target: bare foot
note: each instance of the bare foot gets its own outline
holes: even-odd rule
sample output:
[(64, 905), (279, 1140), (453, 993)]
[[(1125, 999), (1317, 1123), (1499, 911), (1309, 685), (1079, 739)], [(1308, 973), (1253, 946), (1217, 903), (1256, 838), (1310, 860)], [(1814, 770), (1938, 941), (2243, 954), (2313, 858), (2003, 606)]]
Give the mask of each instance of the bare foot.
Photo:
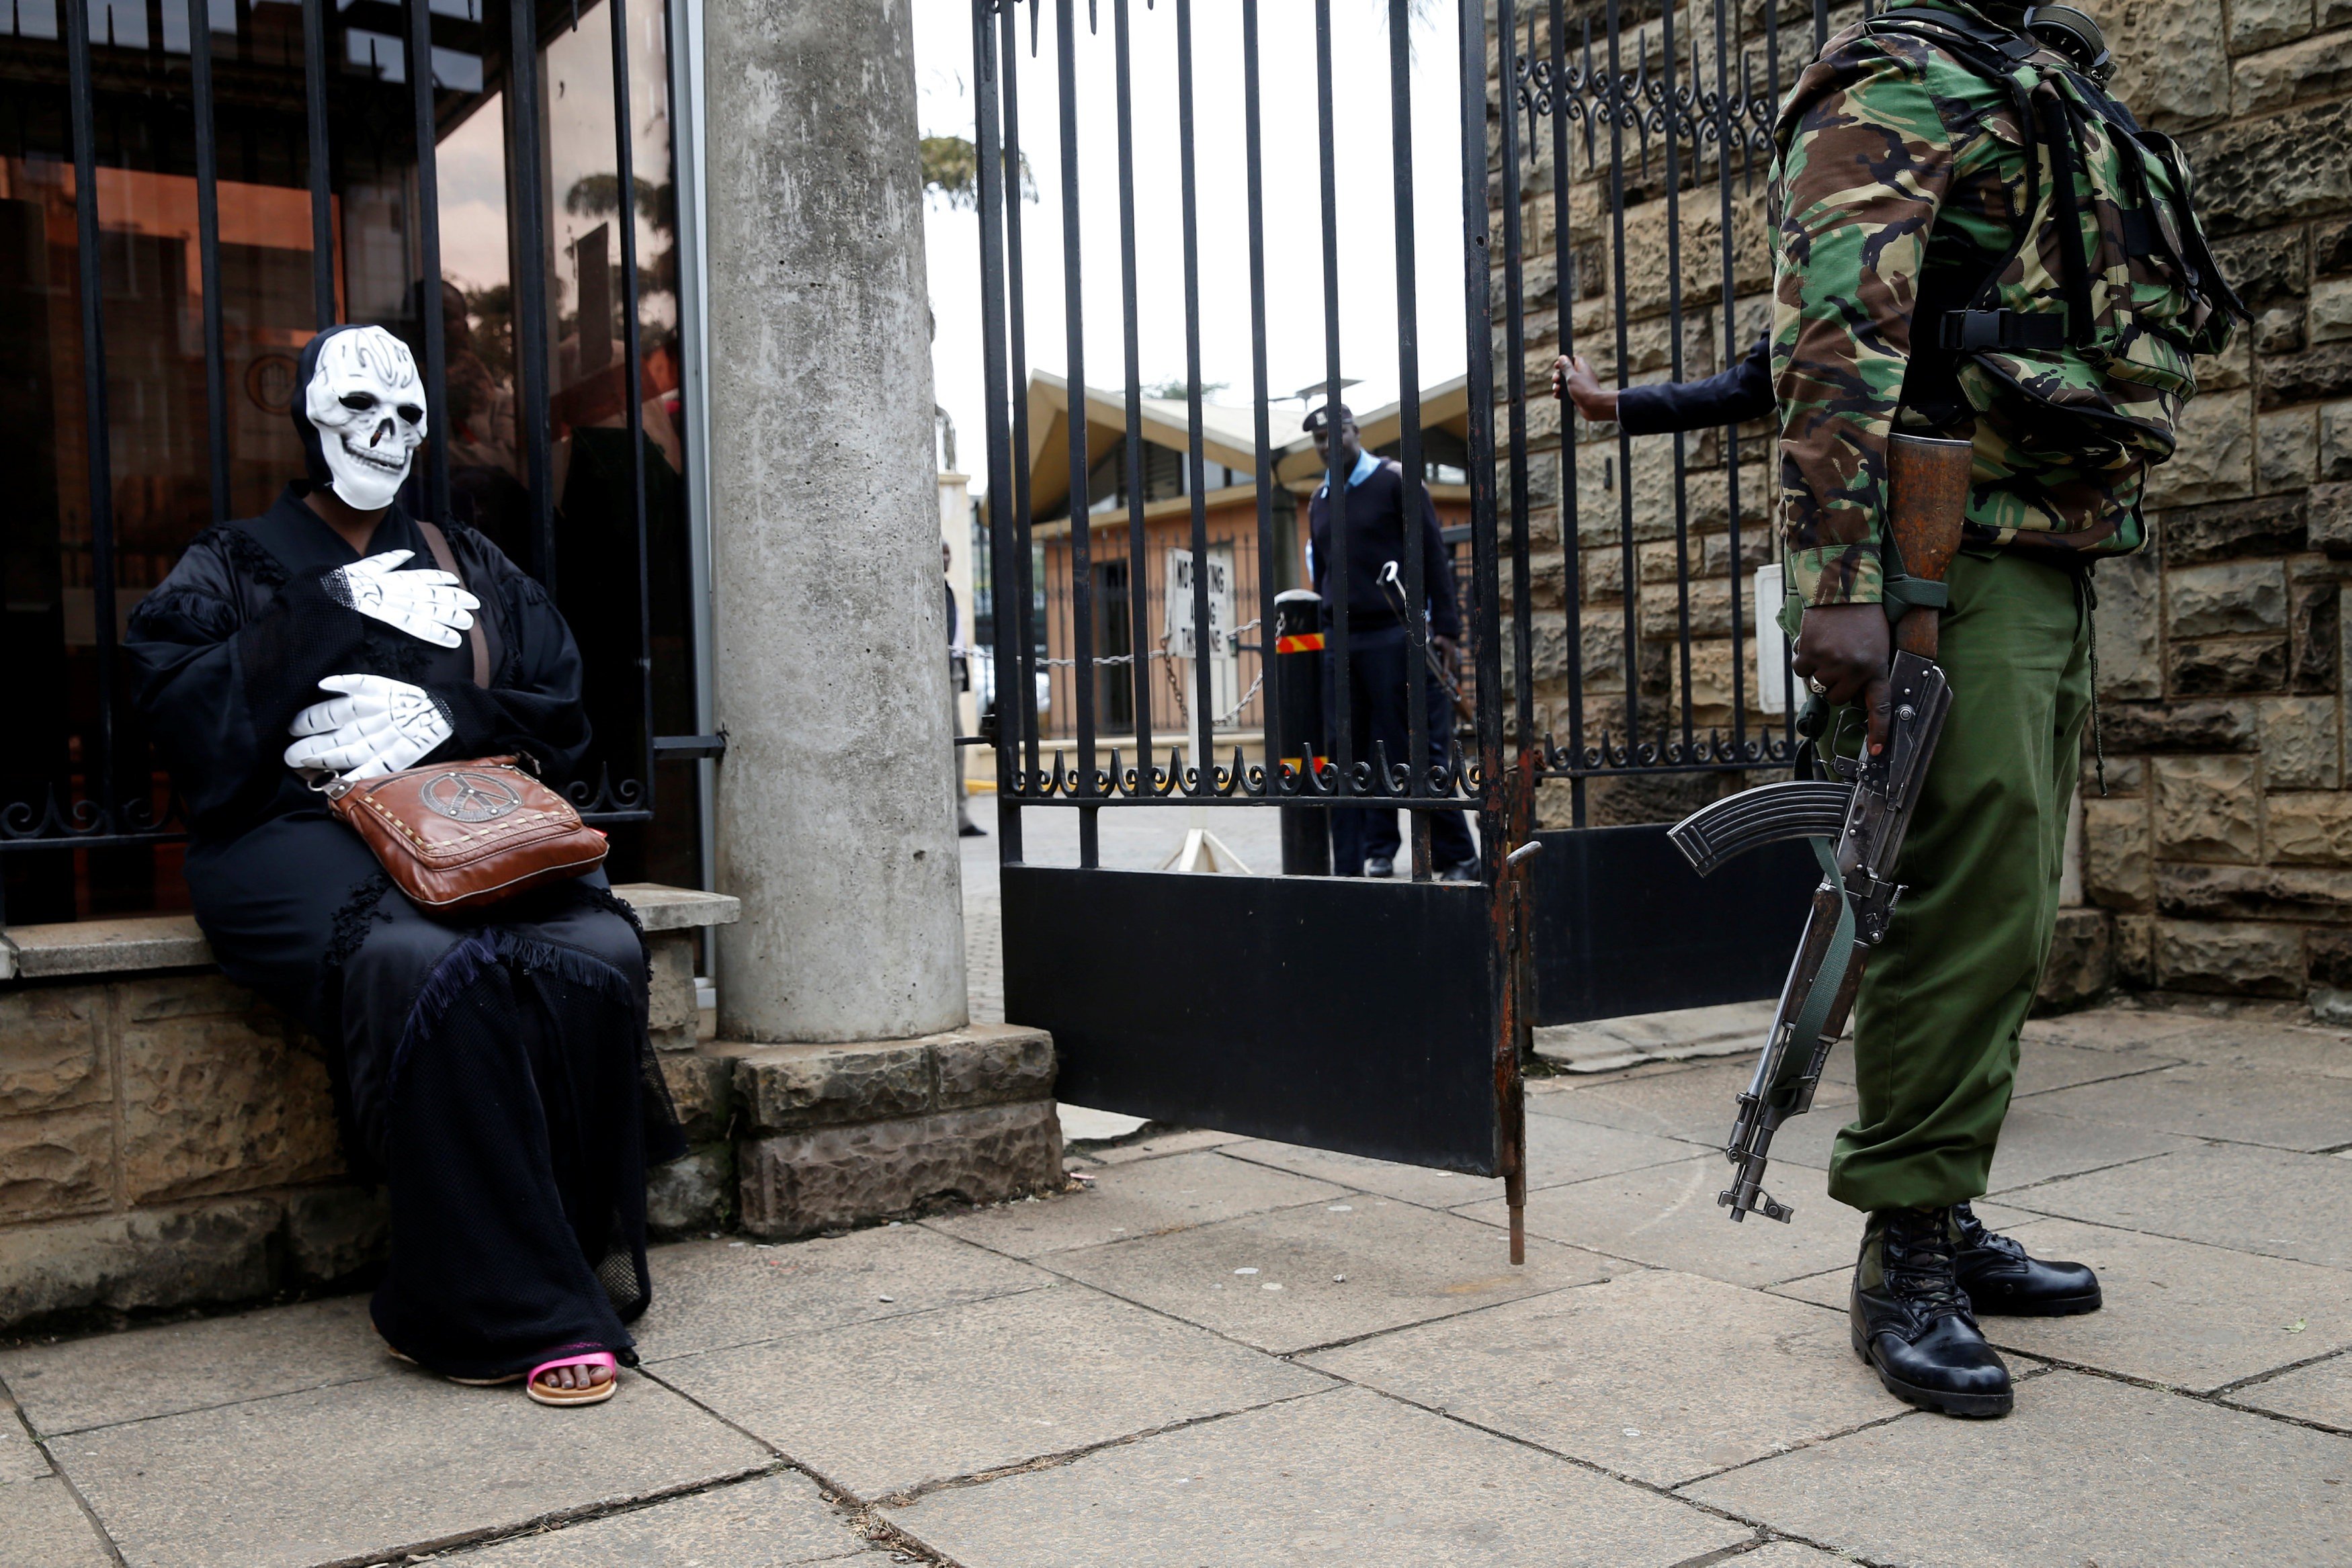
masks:
[(543, 1388), (567, 1390), (586, 1390), (611, 1380), (614, 1375), (612, 1369), (602, 1365), (568, 1365), (551, 1368), (537, 1380)]

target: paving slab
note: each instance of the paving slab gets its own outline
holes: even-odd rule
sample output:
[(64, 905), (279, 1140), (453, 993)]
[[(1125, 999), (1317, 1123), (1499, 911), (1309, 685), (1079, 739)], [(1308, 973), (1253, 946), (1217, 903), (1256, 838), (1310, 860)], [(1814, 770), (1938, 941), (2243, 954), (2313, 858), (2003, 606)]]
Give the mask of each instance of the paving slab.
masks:
[(2014, 1207), (2352, 1270), (2352, 1164), (2330, 1157), (2240, 1145), (2208, 1145), (2003, 1195)]
[(1327, 1372), (1637, 1479), (1668, 1487), (1895, 1414), (1899, 1409), (1852, 1353), (1844, 1322), (1812, 1307), (1688, 1274), (1648, 1270), (1380, 1337), (1306, 1358)]
[(1370, 1195), (1351, 1194), (1331, 1204), (1307, 1206), (1157, 1238), (1056, 1255), (1054, 1267), (1100, 1289), (1276, 1354), (1287, 1354), (1607, 1277), (1632, 1266), (1535, 1239), (1528, 1242), (1526, 1264), (1515, 1267), (1507, 1261), (1507, 1233), (1469, 1219)]
[[(2038, 1257), (2084, 1261), (2100, 1273), (2105, 1305), (2097, 1312), (2058, 1320), (1986, 1316), (1979, 1325), (1996, 1346), (2194, 1392), (2205, 1392), (2334, 1350), (2352, 1346), (2352, 1277), (2338, 1270), (2070, 1220), (2043, 1218), (2004, 1228)], [(1775, 1288), (1776, 1292), (1843, 1311), (1848, 1298), (1849, 1272), (1839, 1270)]]
[(1242, 1140), (1244, 1135), (1209, 1129), (1171, 1129), (1150, 1136), (1102, 1146), (1092, 1146), (1085, 1151), (1088, 1157), (1107, 1165), (1120, 1165), (1158, 1158), (1169, 1155), (1211, 1148)]
[(2001, 1192), (2069, 1176), (2200, 1146), (2199, 1140), (2153, 1129), (2054, 1114), (2040, 1108), (2047, 1103), (2046, 1097), (2013, 1103), (2004, 1120), (1989, 1179), (1990, 1191)]
[(2192, 1038), (2211, 1035), (2223, 1021), (2179, 1010), (2147, 1010), (2112, 1006), (2047, 1019), (2030, 1019), (2021, 1029), (2021, 1040), (2028, 1051), (2045, 1042), (2070, 1044), (2099, 1051), (2136, 1051), (2152, 1049), (2198, 1059), (2189, 1042)]
[(632, 1331), (648, 1364), (715, 1348), (938, 1308), (1042, 1287), (1051, 1281), (1042, 1270), (914, 1225), (896, 1225), (782, 1245), (700, 1240), (651, 1249), (654, 1301)]
[(1664, 1568), (1739, 1542), (1748, 1531), (1668, 1499), (1360, 1389), (1342, 1389), (1099, 1451), (1067, 1465), (930, 1494), (886, 1516), (919, 1541), (967, 1568), (1195, 1568), (1203, 1563), (1255, 1568), (1310, 1563), (1347, 1563), (1349, 1568), (1486, 1568), (1504, 1563), (1542, 1563), (1553, 1568)]
[(2191, 1136), (2315, 1152), (2352, 1145), (2352, 1077), (2334, 1078), (2241, 1066), (2185, 1065), (2150, 1073), (2078, 1086), (2036, 1096), (2031, 1103), (2035, 1110), (2070, 1117), (2145, 1127)]
[(2352, 1357), (2340, 1355), (2241, 1390), (2231, 1396), (2231, 1402), (2352, 1433)]
[(47, 1459), (20, 1418), (4, 1401), (0, 1401), (0, 1485), (39, 1479), (52, 1473)]
[(1535, 1076), (1525, 1079), (1525, 1091), (1531, 1103), (1539, 1096), (1580, 1092), (1593, 1087), (1686, 1071), (1704, 1064), (1688, 1061), (1653, 1061), (1587, 1074)]
[(866, 1555), (871, 1549), (822, 1498), (814, 1483), (804, 1476), (786, 1472), (738, 1482), (624, 1513), (566, 1525), (449, 1556), (470, 1568), (793, 1568)]
[[(1677, 1139), (1711, 1148), (1720, 1148), (1735, 1121), (1737, 1096), (1747, 1087), (1753, 1071), (1753, 1061), (1735, 1061), (1601, 1083), (1528, 1101), (1529, 1112)], [(1833, 1135), (1849, 1118), (1856, 1097), (1852, 1087), (1825, 1081), (1819, 1087), (1812, 1112), (1786, 1124), (1775, 1137), (1774, 1156), (1825, 1168)]]
[(2317, 1568), (2352, 1561), (2352, 1439), (2200, 1403), (2183, 1396), (2058, 1370), (2020, 1382), (2015, 1414), (1999, 1422), (1963, 1422), (1918, 1414), (1689, 1486), (1684, 1494), (1874, 1562), (1937, 1564), (1937, 1568), (2083, 1568), (2085, 1563), (2192, 1568), (2235, 1562), (2272, 1568)]
[[(1738, 1094), (1745, 1089), (1753, 1071), (1753, 1053), (1744, 1059), (1707, 1063), (1581, 1085), (1572, 1082), (1565, 1091), (1528, 1103), (1531, 1111), (1540, 1106), (1541, 1113), (1671, 1136), (1717, 1142), (1729, 1131)], [(1826, 1077), (1816, 1097), (1816, 1107), (1835, 1109), (1854, 1103), (1851, 1086), (1831, 1082)]]
[(2192, 1061), (2220, 1066), (2241, 1066), (2336, 1078), (2352, 1078), (2352, 1033), (2325, 1028), (2232, 1021), (2186, 1033), (2165, 1042), (2161, 1049)]
[[(1497, 1180), (1287, 1145), (1255, 1140), (1225, 1146), (1223, 1154), (1411, 1203), (1448, 1208), (1496, 1195)], [(1531, 1190), (1689, 1157), (1689, 1145), (1664, 1137), (1538, 1114), (1528, 1119), (1528, 1185)]]
[[(1756, 1217), (1735, 1225), (1716, 1197), (1727, 1184), (1729, 1165), (1718, 1155), (1702, 1155), (1675, 1165), (1655, 1166), (1528, 1194), (1526, 1223), (1528, 1234), (1660, 1268), (1676, 1269), (1744, 1285), (1766, 1285), (1852, 1264), (1861, 1232), (1861, 1217), (1826, 1198), (1824, 1172), (1775, 1159), (1768, 1174), (1768, 1190), (1798, 1211), (1786, 1226)], [(1491, 1225), (1506, 1225), (1508, 1209), (1499, 1197), (1454, 1211)]]
[(1675, 1061), (1731, 1054), (1760, 1045), (1776, 1009), (1773, 1000), (1722, 1005), (1539, 1028), (1533, 1030), (1533, 1047), (1540, 1057), (1572, 1072), (1605, 1071), (1647, 1061)]
[(369, 1320), (367, 1297), (349, 1296), (222, 1317), (89, 1337), (0, 1353), (0, 1375), (35, 1431), (46, 1436), (393, 1375), (398, 1369)]
[(35, 1479), (0, 1480), (0, 1568), (113, 1568), (113, 1561), (90, 1521), (60, 1479), (47, 1475)]
[[(2189, 1059), (2179, 1051), (2144, 1048), (2098, 1049), (2061, 1040), (2028, 1038), (2022, 1044), (2012, 1098), (2020, 1100), (2072, 1085), (2121, 1077), (2181, 1064)], [(1855, 1082), (1851, 1041), (1841, 1041), (1824, 1070), (1823, 1080), (1853, 1087)]]
[(866, 1500), (1327, 1388), (1320, 1375), (1076, 1284), (704, 1354), (662, 1364), (659, 1375), (838, 1488)]
[(2061, 1040), (2021, 1040), (2020, 1058), (2012, 1092), (2013, 1099), (2024, 1099), (2075, 1085), (2128, 1077), (2181, 1064), (2187, 1058), (2181, 1051), (2165, 1050), (2160, 1043), (2102, 1050)]
[(627, 1374), (615, 1398), (589, 1411), (556, 1411), (533, 1404), (517, 1387), (467, 1388), (405, 1368), (398, 1375), (80, 1432), (56, 1443), (51, 1457), (81, 1492), (132, 1568), (304, 1568), (312, 1563), (390, 1558), (475, 1533), (514, 1529), (555, 1513), (603, 1508), (736, 1476), (773, 1463), (767, 1450), (650, 1379)]
[(1098, 1143), (1129, 1137), (1150, 1124), (1148, 1119), (1065, 1103), (1057, 1103), (1056, 1110), (1066, 1148), (1074, 1144)]
[(1775, 1541), (1755, 1552), (1727, 1560), (1727, 1565), (1736, 1564), (1736, 1568), (1852, 1568), (1851, 1560), (1792, 1541)]
[(1085, 1190), (1032, 1201), (1016, 1202), (924, 1221), (927, 1227), (1013, 1257), (1030, 1258), (1129, 1239), (1171, 1232), (1276, 1208), (1342, 1197), (1346, 1188), (1211, 1151), (1195, 1151), (1107, 1169)]

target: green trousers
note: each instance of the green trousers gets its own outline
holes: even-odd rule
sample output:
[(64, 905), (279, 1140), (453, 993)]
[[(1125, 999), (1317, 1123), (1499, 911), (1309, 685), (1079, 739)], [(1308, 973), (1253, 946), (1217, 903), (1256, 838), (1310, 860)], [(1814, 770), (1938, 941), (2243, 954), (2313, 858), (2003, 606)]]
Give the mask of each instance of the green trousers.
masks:
[(2091, 699), (2089, 613), (2071, 573), (2020, 557), (1963, 555), (1952, 562), (1939, 658), (1954, 698), (1895, 871), (1906, 888), (1885, 939), (1871, 956), (1857, 998), (1853, 1033), (1858, 1114), (1837, 1136), (1829, 1176), (1830, 1196), (1864, 1211), (1958, 1203), (1984, 1194), (2013, 1085), (2021, 1028), (2036, 990), (2053, 933), (2067, 820)]

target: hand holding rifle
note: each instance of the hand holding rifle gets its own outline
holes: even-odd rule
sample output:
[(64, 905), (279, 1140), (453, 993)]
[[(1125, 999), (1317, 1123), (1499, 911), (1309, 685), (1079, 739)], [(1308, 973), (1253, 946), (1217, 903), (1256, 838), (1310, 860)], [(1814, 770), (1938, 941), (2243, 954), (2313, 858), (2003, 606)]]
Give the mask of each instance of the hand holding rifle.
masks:
[[(1677, 823), (1670, 837), (1701, 874), (1749, 848), (1793, 838), (1810, 839), (1824, 873), (1750, 1085), (1738, 1098), (1738, 1116), (1725, 1152), (1736, 1169), (1733, 1185), (1717, 1197), (1738, 1221), (1755, 1209), (1785, 1223), (1794, 1211), (1766, 1195), (1760, 1182), (1774, 1133), (1787, 1119), (1809, 1110), (1830, 1050), (1844, 1030), (1870, 950), (1884, 937), (1904, 888), (1894, 880), (1904, 837), (1952, 697), (1937, 663), (1945, 575), (1960, 542), (1972, 458), (1970, 443), (1895, 434), (1890, 442), (1885, 605), (1818, 606), (1806, 610), (1792, 665), (1815, 693), (1798, 727), (1819, 742), (1832, 706), (1862, 701), (1867, 726), (1866, 747), (1855, 758), (1835, 757), (1834, 737), (1822, 744), (1837, 777), (1760, 786), (1716, 802)], [(1901, 613), (1890, 635), (1888, 612)]]

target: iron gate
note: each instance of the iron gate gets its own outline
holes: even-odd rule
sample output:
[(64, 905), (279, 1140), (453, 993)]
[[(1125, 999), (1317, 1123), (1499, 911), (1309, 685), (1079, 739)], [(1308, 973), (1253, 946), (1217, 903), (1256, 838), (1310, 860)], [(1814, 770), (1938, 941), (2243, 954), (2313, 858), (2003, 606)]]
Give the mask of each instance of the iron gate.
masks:
[[(1491, 47), (1482, 0), (1456, 5), (1463, 127), (1461, 245), (1436, 263), (1462, 268), (1465, 331), (1468, 591), (1475, 725), (1425, 765), (1423, 625), (1409, 622), (1409, 758), (1353, 755), (1348, 725), (1331, 728), (1328, 768), (1203, 754), (1198, 735), (1165, 747), (1152, 733), (1149, 664), (1129, 635), (1111, 674), (1135, 684), (1109, 745), (1097, 720), (1088, 437), (1076, 78), (1076, 1), (1029, 2), (1027, 49), (1055, 87), (1067, 376), (1066, 503), (1068, 703), (1049, 741), (1039, 713), (1033, 558), (1034, 487), (1062, 495), (1063, 475), (1034, 482), (1021, 203), (1005, 177), (1022, 162), (1020, 0), (973, 3), (990, 487), (1000, 703), (998, 768), (1007, 1017), (1051, 1029), (1062, 1055), (1061, 1095), (1091, 1106), (1506, 1178), (1515, 1214), (1521, 1196), (1520, 1060), (1534, 1024), (1772, 995), (1814, 876), (1801, 844), (1701, 887), (1665, 843), (1667, 821), (1793, 757), (1786, 664), (1749, 670), (1755, 641), (1740, 579), (1769, 551), (1766, 480), (1740, 469), (1769, 450), (1766, 426), (1675, 437), (1660, 455), (1619, 431), (1560, 432), (1530, 397), (1529, 350), (1552, 334), (1564, 353), (1604, 326), (1606, 369), (1621, 386), (1653, 367), (1679, 378), (1743, 348), (1743, 294), (1762, 294), (1759, 198), (1783, 74), (1779, 9), (1768, 1), (1753, 37), (1727, 0), (1686, 38), (1673, 10), (1497, 0)], [(1099, 814), (1163, 806), (1318, 809), (1367, 803), (1412, 813), (1411, 879), (1192, 876), (1102, 868)], [(1395, 288), (1400, 350), (1397, 446), (1412, 512), (1425, 477), (1413, 227), (1410, 7), (1386, 5), (1396, 253), (1383, 280)], [(1258, 559), (1274, 559), (1278, 454), (1270, 437), (1258, 6), (1240, 0)], [(1206, 554), (1192, 0), (1172, 0), (1182, 231), (1191, 550)], [(1120, 269), (1126, 432), (1141, 424), (1130, 54), (1140, 10), (1112, 0)], [(1325, 385), (1336, 400), (1342, 378), (1330, 0), (1315, 3)], [(1475, 808), (1482, 882), (1466, 889), (1430, 881), (1427, 812)], [(1078, 867), (1024, 864), (1021, 821), (1029, 807), (1077, 812)], [(1128, 442), (1123, 560), (1145, 556), (1145, 486)], [(1328, 632), (1337, 711), (1348, 712), (1348, 625), (1339, 615)], [(1144, 572), (1123, 573), (1126, 628), (1150, 623)], [(1697, 214), (1712, 220), (1713, 277), (1688, 267)], [(1328, 593), (1344, 604), (1350, 570), (1336, 516)], [(1275, 622), (1276, 573), (1259, 569), (1260, 647)], [(1207, 584), (1192, 575), (1193, 636), (1210, 635)], [(1419, 551), (1407, 550), (1406, 600), (1423, 602)], [(1210, 711), (1209, 660), (1199, 659), (1193, 703)], [(1256, 695), (1278, 728), (1276, 682)]]
[[(1514, 652), (1512, 729), (1529, 770), (1563, 787), (1566, 823), (1548, 820), (1534, 878), (1535, 1021), (1546, 1024), (1776, 995), (1816, 872), (1803, 843), (1780, 844), (1725, 867), (1703, 884), (1664, 838), (1669, 821), (1794, 759), (1794, 674), (1756, 636), (1778, 605), (1746, 601), (1744, 573), (1774, 559), (1777, 421), (1645, 438), (1560, 417), (1544, 453), (1528, 409), (1528, 195), (1547, 193), (1553, 221), (1548, 255), (1556, 352), (1570, 355), (1599, 336), (1601, 369), (1622, 389), (1652, 371), (1672, 380), (1729, 369), (1769, 321), (1769, 260), (1762, 201), (1777, 104), (1828, 35), (1827, 0), (1634, 5), (1617, 0), (1496, 0), (1500, 37), (1495, 127), (1503, 277)], [(1557, 552), (1559, 670), (1546, 705), (1533, 653), (1551, 629), (1538, 612), (1534, 567), (1547, 476)], [(1563, 219), (1589, 196), (1597, 234)], [(1580, 333), (1578, 306), (1590, 300), (1600, 331)], [(1805, 43), (1784, 57), (1784, 26)]]

